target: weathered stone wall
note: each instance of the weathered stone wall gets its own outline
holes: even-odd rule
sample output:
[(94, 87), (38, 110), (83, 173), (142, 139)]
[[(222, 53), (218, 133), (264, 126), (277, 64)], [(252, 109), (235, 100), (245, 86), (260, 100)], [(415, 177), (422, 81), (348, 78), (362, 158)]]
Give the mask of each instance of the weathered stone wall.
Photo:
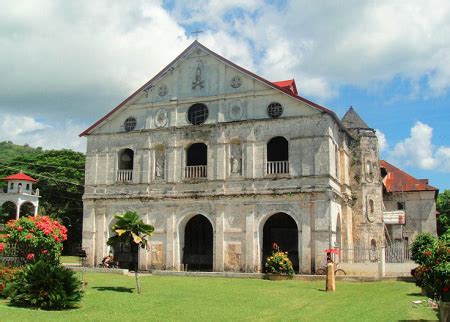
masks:
[[(405, 217), (405, 224), (402, 228), (400, 225), (391, 225), (402, 233), (402, 237), (407, 237), (411, 243), (419, 232), (428, 232), (437, 236), (436, 217), (436, 210), (435, 191), (410, 191), (408, 192), (398, 192), (389, 194), (385, 197), (384, 204), (387, 211), (391, 211), (398, 210), (398, 203), (402, 203), (404, 205)], [(391, 238), (396, 238), (396, 236), (391, 236)]]

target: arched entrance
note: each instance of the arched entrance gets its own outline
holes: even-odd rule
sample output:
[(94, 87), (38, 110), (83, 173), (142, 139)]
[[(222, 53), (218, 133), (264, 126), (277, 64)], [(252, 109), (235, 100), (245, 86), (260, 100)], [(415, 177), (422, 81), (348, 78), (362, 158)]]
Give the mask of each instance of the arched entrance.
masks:
[(0, 223), (5, 223), (10, 220), (12, 219), (16, 219), (16, 215), (17, 209), (16, 204), (10, 201), (8, 201), (2, 204), (1, 210)]
[(183, 264), (186, 265), (188, 270), (194, 270), (211, 271), (213, 268), (213, 227), (207, 218), (202, 215), (196, 215), (190, 219), (186, 225), (185, 230), (183, 254)]
[(292, 217), (284, 213), (278, 213), (271, 216), (264, 225), (263, 230), (263, 247), (262, 266), (264, 271), (264, 265), (267, 257), (271, 255), (273, 243), (277, 243), (281, 251), (288, 252), (288, 257), (292, 262), (294, 270), (297, 272), (299, 271), (299, 262), (298, 239), (298, 228), (296, 223)]
[(20, 208), (20, 217), (26, 216), (26, 217), (30, 216), (34, 216), (35, 208), (35, 206), (30, 202), (26, 202), (22, 204)]

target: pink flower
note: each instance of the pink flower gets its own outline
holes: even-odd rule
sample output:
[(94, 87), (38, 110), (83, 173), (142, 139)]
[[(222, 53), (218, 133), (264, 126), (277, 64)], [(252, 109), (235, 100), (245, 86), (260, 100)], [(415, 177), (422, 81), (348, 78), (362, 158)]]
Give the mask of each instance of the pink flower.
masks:
[(40, 252), (43, 254), (47, 254), (48, 252), (49, 251), (45, 249)]
[(33, 253), (29, 253), (28, 255), (27, 253), (26, 259), (29, 260), (33, 260), (35, 256)]
[(18, 226), (17, 229), (17, 231), (23, 231), (23, 227), (22, 226)]

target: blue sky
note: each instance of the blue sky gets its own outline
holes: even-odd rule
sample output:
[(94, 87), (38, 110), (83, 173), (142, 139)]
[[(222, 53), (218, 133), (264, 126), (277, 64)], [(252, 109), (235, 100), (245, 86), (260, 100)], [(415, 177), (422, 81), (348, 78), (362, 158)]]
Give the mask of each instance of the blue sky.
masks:
[(450, 188), (450, 6), (448, 0), (376, 1), (279, 1), (271, 0), (123, 1), (105, 0), (73, 2), (51, 0), (13, 1), (0, 0), (0, 71), (0, 139), (47, 148), (71, 148), (84, 152), (85, 140), (77, 135), (115, 106), (172, 60), (196, 38), (190, 33), (197, 28), (204, 30), (198, 38), (204, 45), (242, 66), (272, 81), (295, 78), (300, 95), (333, 109), (341, 118), (351, 104), (367, 123), (378, 131), (383, 158), (418, 178), (429, 178), (431, 184), (441, 189)]

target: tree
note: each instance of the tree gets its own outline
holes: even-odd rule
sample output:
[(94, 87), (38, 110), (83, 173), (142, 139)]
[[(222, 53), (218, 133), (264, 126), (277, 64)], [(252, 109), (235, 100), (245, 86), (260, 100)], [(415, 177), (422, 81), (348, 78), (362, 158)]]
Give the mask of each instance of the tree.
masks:
[[(115, 235), (109, 238), (107, 242), (108, 246), (117, 247), (121, 243), (129, 243), (131, 249), (133, 245), (137, 246), (137, 249), (142, 248), (146, 249), (148, 246), (148, 242), (147, 238), (151, 236), (154, 230), (152, 225), (145, 224), (136, 212), (130, 211), (120, 214), (114, 216), (117, 220), (111, 229), (115, 232)], [(139, 254), (137, 254), (137, 260), (136, 267), (134, 267), (136, 283), (137, 292), (140, 293), (140, 284), (138, 278)]]
[(438, 235), (440, 236), (444, 234), (450, 227), (450, 190), (447, 189), (443, 191), (445, 192), (440, 193), (437, 199), (436, 207), (438, 212), (440, 213), (438, 219), (437, 218), (438, 226)]
[[(21, 171), (21, 170), (39, 181), (33, 188), (39, 188), (40, 192), (40, 205), (38, 213), (41, 215), (49, 215), (60, 220), (69, 229), (68, 240), (65, 242), (64, 251), (67, 255), (72, 250), (73, 246), (81, 244), (82, 226), (82, 217), (83, 207), (82, 200), (84, 180), (85, 155), (81, 153), (69, 150), (50, 150), (44, 151), (37, 149), (16, 145), (6, 142), (0, 142), (0, 177), (4, 177), (11, 174)], [(6, 183), (0, 183), (4, 187)]]

